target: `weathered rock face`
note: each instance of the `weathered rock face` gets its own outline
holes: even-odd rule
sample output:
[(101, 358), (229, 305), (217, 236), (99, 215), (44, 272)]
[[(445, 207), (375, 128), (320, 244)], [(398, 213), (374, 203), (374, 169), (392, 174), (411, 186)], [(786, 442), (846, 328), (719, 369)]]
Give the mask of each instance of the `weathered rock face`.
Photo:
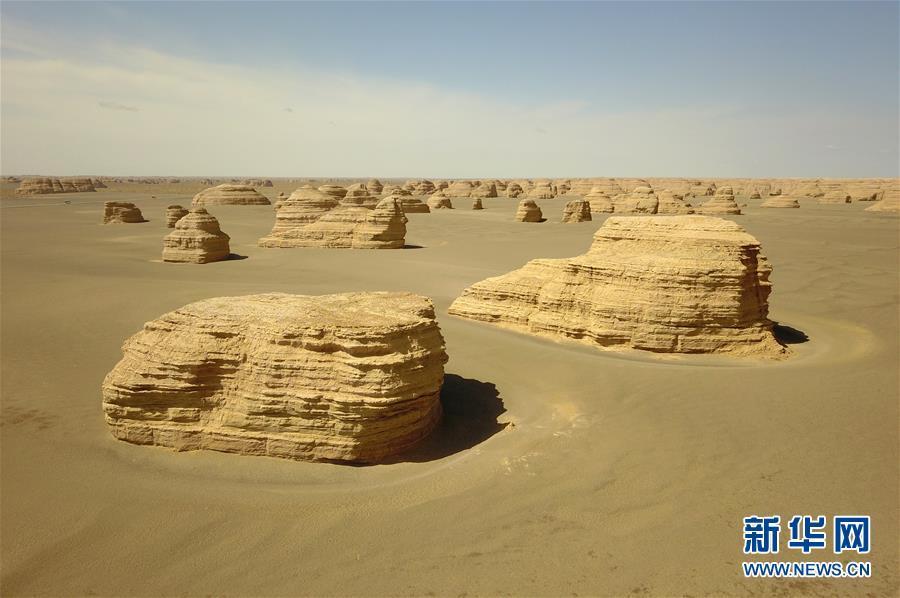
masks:
[(668, 189), (664, 189), (657, 194), (658, 200), (657, 214), (666, 215), (693, 214), (694, 210), (689, 202), (684, 201), (683, 197), (674, 193)]
[(453, 209), (453, 206), (450, 197), (448, 197), (446, 191), (441, 190), (437, 191), (428, 198), (427, 203), (428, 207), (432, 210), (441, 209)]
[(576, 223), (592, 220), (591, 213), (591, 207), (589, 201), (579, 199), (568, 201), (563, 211), (562, 220), (563, 223)]
[(346, 188), (338, 185), (326, 184), (319, 187), (318, 190), (331, 196), (337, 199), (341, 199), (345, 197), (347, 190)]
[(95, 192), (96, 190), (90, 178), (83, 177), (79, 177), (67, 179), (62, 179), (46, 177), (31, 177), (22, 180), (19, 187), (14, 192), (19, 195), (30, 195), (60, 193), (85, 192)]
[[(281, 199), (276, 203), (275, 223), (270, 236), (279, 236), (285, 232), (317, 220), (324, 214), (338, 206), (339, 202), (335, 198), (316, 189), (309, 185), (305, 185), (293, 191), (287, 198)], [(264, 242), (267, 236), (259, 241), (260, 246), (266, 246)]]
[(843, 189), (837, 188), (830, 188), (823, 193), (818, 199), (818, 203), (823, 204), (847, 204), (851, 203), (851, 195)]
[(495, 182), (485, 181), (477, 187), (472, 190), (469, 197), (478, 198), (493, 198), (497, 197), (497, 190)]
[(474, 184), (470, 181), (464, 180), (456, 181), (449, 185), (444, 192), (447, 197), (460, 197), (465, 198), (469, 197), (475, 188)]
[(477, 197), (473, 199), (472, 205), (472, 209), (475, 210), (483, 210), (484, 208), (482, 203), (482, 199), (478, 197)]
[(521, 222), (544, 222), (542, 211), (533, 199), (522, 199), (518, 205), (515, 220)]
[(508, 182), (506, 189), (506, 196), (510, 198), (517, 198), (524, 193), (522, 186), (516, 182)]
[(712, 215), (723, 214), (741, 215), (741, 210), (735, 201), (732, 187), (728, 186), (724, 186), (716, 190), (712, 198), (701, 205), (699, 209), (699, 213)]
[(374, 194), (380, 194), (385, 186), (377, 179), (370, 179), (366, 184), (367, 189)]
[(760, 207), (767, 208), (800, 208), (800, 204), (796, 198), (792, 196), (782, 195), (774, 195), (769, 197), (760, 204)]
[(429, 195), (435, 192), (436, 188), (432, 181), (424, 179), (415, 183), (412, 190), (411, 190), (413, 194), (423, 196)]
[(772, 335), (773, 324), (768, 318), (769, 277), (771, 269), (760, 251), (759, 243), (734, 222), (706, 216), (661, 216), (623, 217), (611, 216), (596, 233), (589, 253), (569, 259), (538, 259), (513, 272), (484, 280), (466, 289), (448, 310), (451, 314), (506, 326), (533, 334), (574, 339), (602, 348), (679, 353), (721, 353), (778, 357), (786, 351)]
[(404, 246), (407, 220), (403, 212), (400, 198), (390, 196), (381, 200), (374, 209), (357, 206), (342, 205), (326, 213), (316, 220), (310, 223), (271, 233), (259, 240), (258, 244), (263, 247), (276, 247), (280, 248), (307, 247), (368, 249), (398, 249)]
[(441, 417), (439, 396), (447, 355), (430, 299), (407, 293), (350, 293), (320, 296), (273, 294), (213, 298), (190, 304), (153, 320), (123, 344), (123, 358), (105, 378), (102, 387), (104, 413), (113, 436), (132, 443), (164, 446), (181, 451), (202, 449), (303, 460), (375, 462), (408, 449), (429, 434)]
[(229, 236), (220, 230), (220, 226), (216, 218), (208, 213), (205, 208), (192, 208), (188, 214), (177, 221), (173, 231), (164, 238), (163, 245), (162, 259), (166, 262), (189, 263), (203, 264), (227, 259), (230, 255)]
[(166, 210), (166, 224), (168, 228), (174, 228), (178, 220), (188, 214), (188, 210), (179, 205), (169, 205)]
[(104, 203), (104, 211), (103, 224), (130, 223), (140, 223), (147, 222), (143, 217), (141, 211), (133, 203), (112, 201)]
[(614, 211), (614, 207), (611, 198), (599, 187), (593, 187), (590, 191), (584, 198), (589, 201), (591, 211), (595, 213), (610, 213)]
[(408, 191), (399, 190), (394, 192), (390, 197), (398, 198), (404, 213), (430, 213), (430, 209), (427, 204), (417, 197), (413, 197)]
[(253, 187), (247, 185), (231, 184), (223, 184), (203, 190), (195, 195), (192, 200), (192, 206), (199, 207), (214, 205), (271, 205), (269, 199), (265, 196), (256, 191)]
[(370, 194), (366, 186), (362, 184), (355, 184), (347, 188), (344, 196), (340, 203), (342, 205), (352, 205), (361, 206), (372, 209), (380, 202), (378, 197)]
[(659, 202), (658, 198), (651, 188), (646, 186), (642, 186), (634, 189), (623, 201), (616, 205), (615, 210), (616, 213), (638, 214), (656, 214)]
[(550, 181), (536, 181), (533, 188), (526, 193), (526, 197), (530, 199), (552, 199), (556, 194)]

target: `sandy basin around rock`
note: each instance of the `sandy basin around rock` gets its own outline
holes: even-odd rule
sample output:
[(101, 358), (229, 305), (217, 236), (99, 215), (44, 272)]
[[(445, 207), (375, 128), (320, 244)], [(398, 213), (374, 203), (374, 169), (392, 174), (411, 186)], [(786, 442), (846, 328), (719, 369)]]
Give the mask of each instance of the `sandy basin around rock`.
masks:
[[(4, 199), (0, 207), (2, 242), (2, 530), (2, 595), (573, 595), (897, 595), (898, 544), (898, 234), (896, 215), (864, 211), (868, 204), (824, 205), (805, 199), (802, 210), (763, 210), (754, 199), (735, 220), (759, 241), (773, 268), (770, 312), (793, 355), (778, 363), (705, 356), (668, 357), (603, 353), (449, 317), (445, 310), (464, 287), (520, 267), (533, 258), (566, 258), (581, 253), (608, 215), (593, 213), (594, 221), (571, 227), (553, 219), (536, 228), (514, 222), (517, 199), (485, 198), (483, 211), (461, 209), (409, 215), (407, 249), (395, 251), (273, 250), (256, 246), (275, 223), (272, 206), (215, 206), (215, 215), (231, 237), (232, 251), (248, 258), (182, 268), (158, 261), (166, 205), (187, 205), (197, 189), (113, 185), (95, 193)], [(150, 319), (199, 299), (270, 292), (316, 294), (373, 290), (414, 292), (432, 298), (450, 358), (442, 398), (445, 421), (425, 444), (387, 464), (358, 467), (203, 452), (182, 453), (121, 443), (111, 437), (101, 413), (100, 382), (121, 356), (121, 343)], [(766, 514), (870, 514), (873, 521), (872, 578), (864, 580), (762, 581), (742, 578), (741, 517)], [(100, 226), (104, 200), (133, 201), (152, 221), (141, 226)], [(539, 201), (546, 214), (559, 215), (570, 196)], [(259, 189), (272, 200), (299, 185)], [(789, 559), (846, 560), (830, 553)]]

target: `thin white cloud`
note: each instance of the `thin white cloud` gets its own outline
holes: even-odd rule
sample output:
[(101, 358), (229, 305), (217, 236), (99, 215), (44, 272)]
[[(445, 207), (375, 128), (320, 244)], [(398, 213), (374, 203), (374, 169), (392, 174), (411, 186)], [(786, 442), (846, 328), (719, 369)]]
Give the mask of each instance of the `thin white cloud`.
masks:
[(98, 101), (98, 105), (102, 108), (113, 110), (135, 112), (139, 111), (138, 107), (118, 103), (116, 102), (102, 101)]

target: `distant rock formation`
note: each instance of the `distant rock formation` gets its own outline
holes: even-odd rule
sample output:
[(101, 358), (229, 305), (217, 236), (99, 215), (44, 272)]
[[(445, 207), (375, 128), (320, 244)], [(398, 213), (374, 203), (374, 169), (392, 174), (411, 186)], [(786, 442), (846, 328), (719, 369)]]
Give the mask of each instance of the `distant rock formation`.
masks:
[(550, 181), (536, 181), (532, 189), (527, 192), (526, 197), (533, 200), (538, 199), (552, 199), (556, 194)]
[(319, 187), (318, 190), (334, 197), (337, 199), (341, 199), (345, 197), (347, 193), (347, 189), (341, 186), (337, 185), (330, 184), (326, 184)]
[(721, 353), (767, 357), (780, 357), (786, 350), (773, 338), (773, 322), (768, 319), (771, 268), (760, 251), (759, 242), (733, 221), (704, 216), (659, 216), (623, 217), (611, 216), (597, 232), (588, 253), (573, 258), (532, 260), (521, 269), (471, 285), (450, 305), (449, 314), (501, 325), (533, 334), (578, 340), (599, 348), (641, 350), (668, 353)]
[[(340, 203), (334, 197), (318, 190), (307, 184), (300, 187), (294, 191), (286, 198), (279, 200), (276, 204), (275, 224), (270, 235), (278, 236), (286, 231), (314, 222), (327, 212), (337, 207)], [(260, 241), (260, 245), (264, 246)]]
[(169, 228), (174, 228), (178, 220), (188, 214), (188, 210), (179, 205), (169, 205), (166, 210), (166, 226)]
[(851, 203), (851, 194), (840, 188), (830, 188), (822, 194), (818, 199), (818, 203), (823, 204), (847, 204)]
[(464, 180), (456, 181), (449, 185), (444, 192), (446, 197), (452, 197), (469, 198), (475, 187), (471, 181)]
[(712, 198), (701, 205), (698, 212), (702, 214), (713, 215), (723, 214), (738, 215), (742, 214), (740, 208), (735, 201), (732, 187), (728, 186), (724, 186), (716, 190)]
[(610, 213), (614, 211), (614, 207), (611, 198), (603, 191), (601, 187), (593, 187), (585, 197), (585, 199), (589, 201), (591, 211), (594, 213)]
[(497, 189), (495, 183), (490, 181), (485, 181), (471, 191), (469, 196), (475, 198), (493, 198), (497, 197)]
[(87, 192), (95, 192), (95, 188), (90, 178), (84, 177), (78, 177), (66, 179), (62, 179), (46, 177), (30, 177), (22, 180), (19, 187), (14, 192), (19, 195), (32, 195), (62, 193)]
[(131, 443), (163, 446), (182, 451), (206, 449), (232, 453), (318, 461), (377, 462), (408, 449), (429, 434), (441, 418), (440, 394), (447, 354), (430, 299), (413, 294), (380, 292), (314, 296), (271, 294), (213, 298), (192, 303), (149, 322), (123, 345), (123, 358), (102, 381), (103, 413), (114, 437)]
[(107, 185), (100, 179), (95, 178), (91, 180), (93, 186), (95, 190), (103, 188), (107, 188)]
[(800, 208), (800, 204), (796, 198), (792, 196), (780, 195), (774, 195), (769, 197), (760, 204), (760, 207), (765, 208)]
[(651, 188), (647, 186), (637, 187), (620, 203), (615, 206), (615, 213), (638, 214), (656, 214), (659, 202), (658, 198)]
[(148, 222), (143, 217), (140, 209), (136, 207), (134, 203), (110, 201), (104, 203), (104, 209), (103, 224), (136, 223)]
[(421, 196), (431, 195), (435, 192), (436, 188), (432, 181), (423, 179), (423, 180), (416, 182), (413, 187), (412, 192), (413, 194)]
[(885, 192), (882, 199), (874, 203), (864, 210), (868, 212), (877, 212), (900, 213), (900, 188), (892, 188)]
[(227, 183), (206, 189), (198, 193), (193, 197), (192, 206), (197, 207), (201, 207), (215, 205), (271, 205), (270, 200), (250, 186), (237, 184), (229, 184)]
[(378, 197), (370, 194), (365, 184), (359, 183), (348, 187), (343, 198), (340, 202), (341, 205), (352, 205), (361, 206), (372, 209), (380, 202)]
[(523, 189), (519, 183), (515, 182), (509, 182), (506, 187), (506, 196), (510, 198), (517, 198), (524, 193)]
[(381, 200), (374, 209), (357, 206), (342, 205), (324, 214), (316, 220), (308, 224), (278, 231), (274, 230), (267, 236), (260, 239), (258, 244), (263, 247), (276, 247), (281, 248), (304, 247), (345, 248), (362, 249), (398, 249), (404, 246), (407, 220), (402, 209), (401, 201), (398, 197), (390, 196)]
[(428, 207), (432, 210), (441, 209), (453, 209), (452, 202), (446, 191), (440, 190), (442, 191), (437, 191), (428, 198), (427, 203)]
[(521, 200), (518, 205), (515, 220), (521, 222), (544, 222), (542, 211), (533, 199), (526, 199)]
[(473, 197), (472, 208), (474, 210), (483, 210), (484, 208), (482, 203), (482, 199), (479, 197), (475, 197), (474, 199)]
[(197, 207), (190, 210), (188, 214), (177, 221), (173, 231), (164, 238), (162, 258), (166, 262), (193, 263), (203, 264), (227, 259), (231, 253), (229, 245), (230, 237), (221, 230), (217, 219), (208, 213), (205, 208)]
[(240, 184), (249, 186), (254, 187), (273, 187), (273, 182), (269, 179), (245, 179), (241, 181), (240, 180)]
[(658, 201), (657, 214), (662, 215), (681, 215), (692, 214), (695, 212), (690, 203), (686, 202), (681, 195), (676, 194), (666, 188), (657, 194)]
[(384, 186), (378, 179), (370, 179), (366, 184), (367, 189), (374, 194), (381, 194)]
[(562, 220), (563, 223), (576, 223), (592, 220), (591, 211), (591, 206), (589, 201), (582, 199), (568, 201), (563, 211)]

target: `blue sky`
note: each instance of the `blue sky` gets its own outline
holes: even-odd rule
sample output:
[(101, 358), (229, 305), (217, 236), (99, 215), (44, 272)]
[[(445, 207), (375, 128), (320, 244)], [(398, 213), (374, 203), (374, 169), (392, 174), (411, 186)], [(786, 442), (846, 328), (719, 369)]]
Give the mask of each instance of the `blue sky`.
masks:
[(563, 2), (169, 3), (19, 3), (2, 3), (2, 172), (331, 176), (537, 177), (544, 176), (899, 176), (900, 3), (894, 2)]

